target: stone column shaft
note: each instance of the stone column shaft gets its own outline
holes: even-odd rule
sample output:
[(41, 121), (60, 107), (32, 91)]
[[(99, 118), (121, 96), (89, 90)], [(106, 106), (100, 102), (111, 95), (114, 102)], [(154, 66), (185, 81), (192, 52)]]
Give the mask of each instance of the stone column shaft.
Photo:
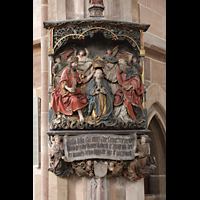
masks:
[(43, 28), (43, 23), (44, 21), (48, 21), (48, 1), (46, 0), (41, 0), (41, 200), (48, 200), (48, 139), (47, 135), (48, 127), (48, 37), (47, 30)]

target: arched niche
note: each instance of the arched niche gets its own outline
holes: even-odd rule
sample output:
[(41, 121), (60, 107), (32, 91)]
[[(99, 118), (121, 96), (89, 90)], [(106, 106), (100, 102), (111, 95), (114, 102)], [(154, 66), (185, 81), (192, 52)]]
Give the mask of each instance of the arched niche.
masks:
[[(139, 57), (139, 54), (136, 48), (135, 48), (126, 40), (110, 40), (110, 39), (105, 37), (103, 33), (100, 32), (96, 33), (95, 33), (93, 37), (87, 36), (82, 40), (69, 38), (67, 42), (68, 43), (64, 45), (57, 50), (54, 56), (55, 57), (61, 54), (61, 53), (74, 48), (77, 50), (77, 55), (80, 50), (84, 50), (85, 47), (89, 52), (88, 58), (93, 58), (97, 56), (102, 56), (105, 54), (106, 54), (107, 49), (111, 49), (112, 51), (118, 44), (118, 49), (117, 53), (121, 53), (121, 49), (122, 50), (132, 53), (134, 55)], [(73, 55), (74, 55), (74, 53), (70, 54)]]
[(149, 126), (150, 123), (153, 116), (157, 115), (159, 119), (159, 123), (160, 123), (163, 125), (161, 126), (164, 132), (166, 132), (166, 95), (164, 91), (162, 89), (157, 83), (153, 83), (147, 88), (146, 103), (147, 112), (148, 122), (147, 126)]
[(145, 193), (148, 194), (153, 194), (157, 196), (162, 196), (166, 194), (166, 139), (166, 95), (160, 86), (156, 83), (152, 84), (151, 84), (147, 90), (147, 113), (148, 123), (147, 128), (151, 130), (150, 134), (149, 132), (149, 136), (151, 139), (150, 147), (151, 151), (150, 154), (154, 156), (156, 159), (156, 168), (154, 174), (149, 177), (145, 178)]

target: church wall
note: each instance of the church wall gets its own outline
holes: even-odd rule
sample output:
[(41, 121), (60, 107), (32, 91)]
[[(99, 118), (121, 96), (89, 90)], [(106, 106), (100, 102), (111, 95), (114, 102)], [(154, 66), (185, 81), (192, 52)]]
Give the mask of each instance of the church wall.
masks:
[(139, 8), (139, 17), (140, 15), (139, 23), (146, 23), (151, 24), (151, 25), (148, 30), (149, 33), (152, 33), (161, 38), (167, 39), (166, 38), (166, 0), (138, 0)]
[(41, 69), (41, 50), (40, 45), (37, 45), (37, 47), (33, 48), (33, 89), (37, 89), (36, 88), (41, 86), (41, 71), (40, 73)]
[(33, 40), (35, 40), (40, 39), (41, 35), (40, 26), (41, 28), (41, 22), (40, 24), (41, 18), (41, 5), (40, 0), (33, 0)]
[(156, 83), (160, 85), (164, 92), (166, 92), (166, 55), (155, 51), (148, 48), (145, 48), (146, 53), (145, 60), (145, 87), (148, 88), (152, 83)]

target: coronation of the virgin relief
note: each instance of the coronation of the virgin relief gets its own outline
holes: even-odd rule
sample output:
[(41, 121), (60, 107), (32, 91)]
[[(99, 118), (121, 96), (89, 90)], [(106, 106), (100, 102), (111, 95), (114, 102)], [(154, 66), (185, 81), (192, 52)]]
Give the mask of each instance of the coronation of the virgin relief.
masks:
[[(131, 181), (136, 181), (153, 173), (156, 166), (155, 158), (150, 153), (150, 140), (148, 133), (151, 131), (146, 128), (147, 120), (145, 104), (146, 100), (146, 91), (144, 85), (144, 60), (145, 52), (143, 44), (143, 32), (147, 31), (150, 25), (137, 23), (113, 20), (108, 20), (101, 18), (89, 18), (91, 19), (58, 21), (54, 22), (44, 22), (44, 28), (49, 29), (49, 55), (50, 59), (49, 66), (49, 129), (48, 133), (51, 149), (49, 171), (60, 177), (68, 177), (74, 173), (79, 176), (91, 177), (106, 178), (123, 176)], [(90, 1), (89, 13), (91, 17), (103, 16), (104, 5), (102, 0)]]

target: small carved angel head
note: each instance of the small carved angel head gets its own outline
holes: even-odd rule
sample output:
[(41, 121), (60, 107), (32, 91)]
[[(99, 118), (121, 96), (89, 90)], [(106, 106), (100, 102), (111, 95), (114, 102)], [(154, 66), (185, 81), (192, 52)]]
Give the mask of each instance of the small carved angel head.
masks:
[(61, 63), (61, 59), (58, 57), (54, 60), (59, 64)]
[(112, 50), (111, 49), (107, 49), (107, 53), (109, 57), (110, 56), (112, 55)]
[(78, 54), (78, 55), (83, 56), (85, 55), (85, 51), (84, 50), (80, 50)]
[(92, 165), (92, 161), (90, 160), (89, 159), (86, 163), (86, 165), (91, 166)]
[(54, 140), (56, 144), (60, 144), (60, 142), (62, 138), (62, 136), (56, 135), (55, 135), (53, 139)]
[(110, 170), (108, 171), (113, 171), (114, 169), (114, 162), (110, 161), (109, 164), (108, 169)]
[(134, 56), (133, 55), (132, 60), (132, 61), (134, 65), (137, 61), (137, 58)]
[(89, 160), (86, 162), (86, 168), (85, 169), (86, 171), (90, 171), (91, 170), (92, 162), (93, 161)]

